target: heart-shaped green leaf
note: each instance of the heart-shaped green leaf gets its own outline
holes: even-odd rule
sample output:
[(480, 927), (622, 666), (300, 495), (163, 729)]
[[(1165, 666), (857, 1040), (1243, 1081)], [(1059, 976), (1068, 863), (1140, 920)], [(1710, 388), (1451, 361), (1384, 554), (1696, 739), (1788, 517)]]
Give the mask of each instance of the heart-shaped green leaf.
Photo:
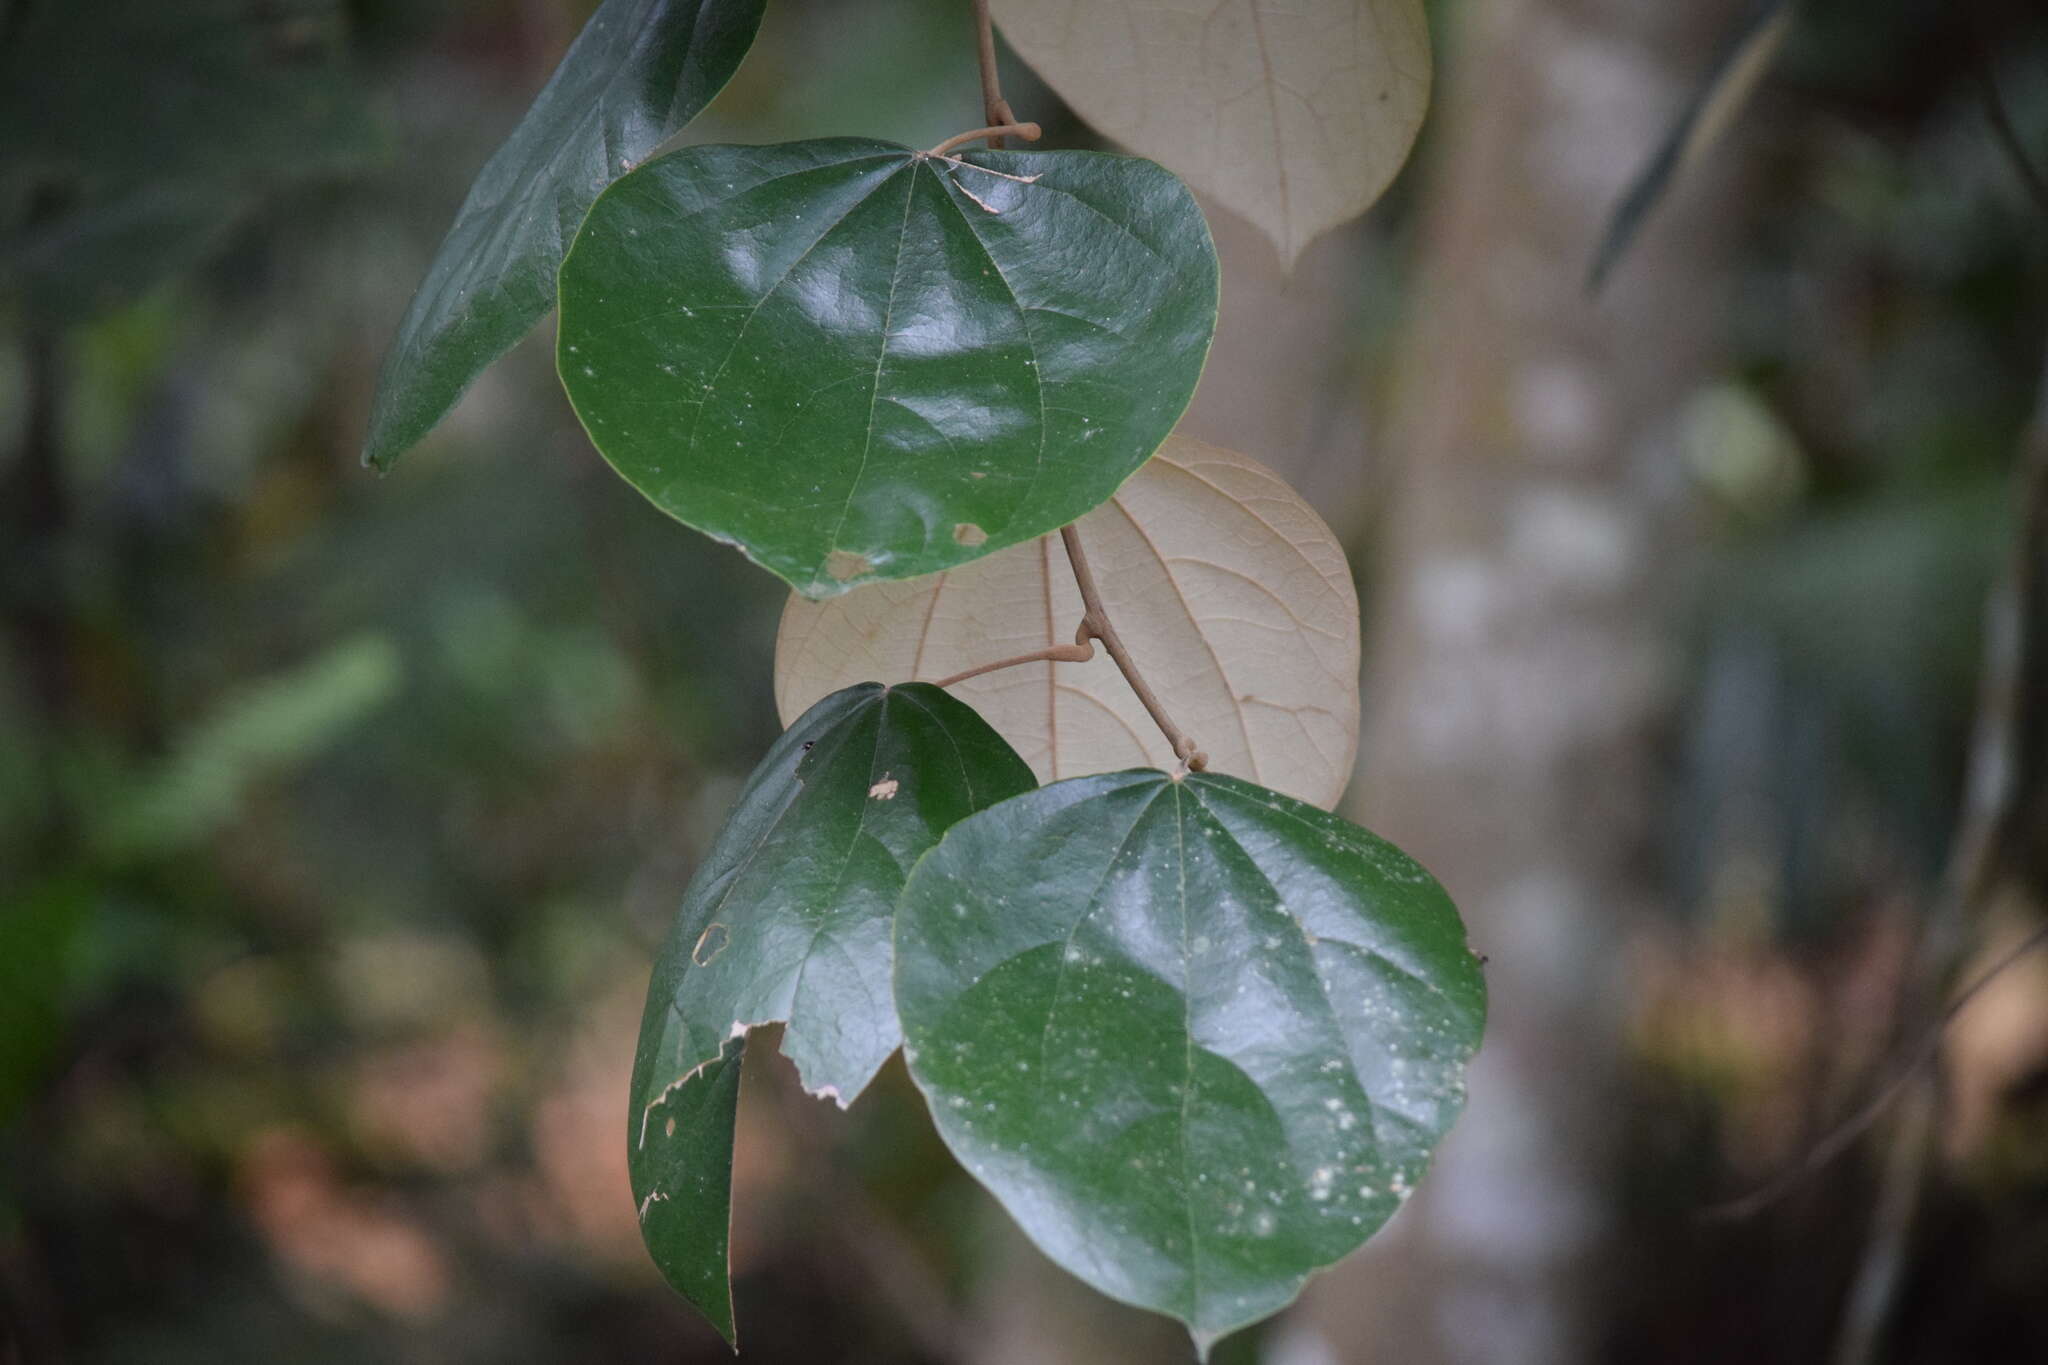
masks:
[(1402, 1202), (1463, 1103), (1463, 1071), (1483, 1028), (1485, 987), (1452, 904), (1428, 873), (1386, 842), (1322, 810), (1234, 778), (1136, 771), (1064, 781), (998, 805), (955, 826), (909, 879), (898, 916), (896, 986), (908, 1061), (948, 1145), (1051, 1258), (1110, 1296), (1182, 1319), (1202, 1346), (1287, 1304), (1310, 1274), (1360, 1245)]
[(1033, 787), (1031, 770), (970, 708), (929, 684), (868, 684), (843, 689), (819, 702), (784, 734), (752, 776), (685, 897), (655, 966), (636, 1054), (629, 1121), (629, 1169), (648, 1247), (672, 1284), (731, 1336), (730, 1308), (724, 1292), (732, 1109), (736, 1094), (711, 1072), (739, 1069), (731, 1043), (755, 1025), (786, 1020), (783, 1046), (809, 1090), (850, 1104), (901, 1041), (891, 990), (893, 914), (913, 863), (962, 817)]
[(562, 268), (557, 367), (594, 444), (624, 477), (674, 517), (740, 548), (808, 596), (828, 596), (868, 577), (904, 578), (940, 570), (1059, 527), (1104, 501), (1162, 442), (1190, 399), (1214, 330), (1218, 272), (1204, 219), (1184, 185), (1157, 164), (1090, 152), (980, 153), (941, 158), (873, 140), (833, 139), (765, 147), (693, 146), (625, 176), (597, 200)]
[(365, 449), (366, 461), (385, 468), (435, 426), (480, 373), (518, 341), (555, 303), (556, 272), (579, 223), (598, 192), (700, 112), (736, 72), (759, 27), (765, 0), (603, 0), (519, 125), (480, 172), (414, 298), (380, 373)]

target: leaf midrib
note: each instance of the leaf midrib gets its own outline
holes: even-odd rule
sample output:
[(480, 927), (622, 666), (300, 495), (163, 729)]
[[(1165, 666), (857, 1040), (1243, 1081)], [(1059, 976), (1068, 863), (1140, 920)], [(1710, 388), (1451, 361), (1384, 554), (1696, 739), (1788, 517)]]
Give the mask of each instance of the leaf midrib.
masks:
[(831, 554), (841, 548), (839, 539), (860, 489), (874, 445), (876, 418), (893, 325), (895, 304), (899, 290), (912, 210), (916, 200), (920, 162), (913, 160), (905, 197), (904, 210), (898, 229), (898, 237), (871, 385), (870, 405), (864, 426), (864, 435), (861, 453), (834, 527), (827, 539), (824, 563), (828, 563)]
[[(1175, 1135), (1182, 1148), (1182, 1203), (1189, 1227), (1189, 1322), (1199, 1322), (1202, 1297), (1199, 1252), (1201, 1242), (1193, 1197), (1195, 1189), (1187, 1144), (1192, 1099), (1195, 1040), (1193, 1024), (1192, 956), (1187, 896), (1184, 788), (1196, 811), (1207, 814), (1212, 835), (1224, 841), (1267, 888), (1275, 911), (1295, 927), (1317, 988), (1316, 996), (1328, 1035), (1343, 1059), (1353, 1088), (1371, 1109), (1383, 1109), (1360, 1074), (1328, 984), (1318, 966), (1306, 923), (1291, 910), (1289, 900), (1237, 836), (1208, 805), (1209, 783), (1191, 789), (1190, 782), (1157, 774), (1159, 789), (1145, 801), (1111, 854), (1082, 912), (1058, 942), (1059, 956), (1040, 1040), (1036, 1085), (1041, 1105), (1050, 1076), (1050, 1041), (1064, 991), (1069, 954), (1080, 931), (1102, 908), (1102, 892), (1142, 826), (1169, 790), (1173, 793), (1182, 931), (1182, 978), (1178, 992), (1183, 1002), (1183, 1032), (1187, 1047), (1182, 1111)], [(1343, 939), (1329, 939), (1384, 963), (1455, 1005), (1441, 987), (1369, 944)], [(1375, 1129), (1368, 1128), (1360, 1139), (1370, 1144), (1376, 1164), (1391, 1164)], [(1266, 1087), (1237, 1067), (1276, 1116), (1279, 1111)], [(1294, 812), (1254, 802), (1260, 809), (1291, 817), (1321, 837), (1323, 833)], [(977, 974), (981, 980), (1024, 954), (1014, 954)], [(1129, 787), (1121, 786), (1096, 795), (1101, 800)], [(1396, 1109), (1387, 1111), (1406, 1121), (1414, 1121)], [(1171, 990), (1174, 984), (1147, 971)]]
[[(685, 455), (694, 455), (704, 414), (709, 408), (718, 384), (738, 353), (748, 331), (766, 305), (810, 255), (849, 220), (871, 197), (905, 168), (899, 168), (890, 172), (869, 190), (855, 199), (814, 238), (753, 304), (717, 369), (705, 384), (703, 397), (698, 403), (690, 431), (684, 442)], [(901, 155), (890, 153), (848, 159), (807, 170), (836, 169), (861, 161)], [(751, 193), (760, 186), (753, 186), (745, 193)]]

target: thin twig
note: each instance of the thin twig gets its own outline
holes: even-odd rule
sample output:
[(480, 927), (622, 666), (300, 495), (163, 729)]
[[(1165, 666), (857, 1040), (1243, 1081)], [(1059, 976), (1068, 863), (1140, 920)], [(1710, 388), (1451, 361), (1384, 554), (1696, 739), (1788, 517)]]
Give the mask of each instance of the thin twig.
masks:
[(1092, 644), (1081, 642), (1069, 645), (1056, 645), (973, 667), (935, 681), (933, 685), (946, 688), (984, 674), (1006, 668), (1034, 662), (1087, 662), (1095, 656)]
[[(2020, 518), (2012, 556), (1989, 602), (1984, 661), (1957, 830), (1918, 959), (1923, 965), (1923, 999), (1955, 976), (1967, 947), (1966, 924), (2022, 854), (2025, 834), (2015, 826), (2031, 787), (2040, 781), (2030, 762), (2038, 742), (2023, 728), (2034, 723), (2027, 698), (2048, 643), (2040, 635), (2048, 621), (2048, 363), (2044, 363), (2036, 410), (2025, 435), (2014, 479)], [(2048, 940), (2048, 926), (2043, 926), (1955, 997), (1919, 1035), (1917, 1044), (1864, 1105), (1825, 1134), (1791, 1169), (1750, 1194), (1703, 1210), (1704, 1219), (1740, 1219), (1766, 1208), (1836, 1158), (1875, 1123), (1918, 1071), (1937, 1055), (1946, 1026), (2001, 972)], [(1931, 999), (1918, 1013), (1933, 1012)]]
[(1906, 1263), (1906, 1255), (1935, 1138), (1940, 1107), (1937, 1077), (1923, 1073), (1900, 1113), (1897, 1133), (1887, 1158), (1867, 1242), (1848, 1295), (1830, 1365), (1866, 1365), (1877, 1357)]
[(1041, 126), (1034, 122), (1017, 123), (1008, 122), (1002, 124), (975, 129), (953, 136), (927, 151), (925, 155), (931, 157), (943, 157), (957, 147), (985, 137), (997, 142), (1002, 135), (1013, 135), (1021, 137), (1028, 141), (1036, 141), (1042, 134)]
[[(2025, 435), (2015, 475), (2021, 517), (2012, 558), (1990, 601), (1984, 676), (1972, 739), (1960, 831), (1920, 956), (1933, 967), (1924, 976), (1931, 993), (1954, 976), (1969, 945), (1969, 929), (1994, 891), (2012, 879), (2024, 854), (2016, 844), (2016, 827), (2029, 801), (2038, 799), (2037, 743), (2029, 727), (2028, 694), (2039, 690), (2043, 624), (2048, 615), (2043, 566), (2048, 557), (2048, 363), (2044, 368), (2036, 411)], [(1837, 1336), (1834, 1365), (1869, 1365), (1879, 1354), (1893, 1308), (1933, 1147), (1941, 1095), (1930, 1077), (1896, 1126), (1878, 1190), (1878, 1211), (1856, 1269)], [(1994, 974), (2035, 944), (2044, 929), (1994, 968)]]
[(1208, 755), (1199, 751), (1193, 739), (1177, 727), (1139, 671), (1129, 651), (1107, 615), (1075, 525), (1061, 527), (1061, 535), (1083, 602), (1085, 615), (1076, 635), (1077, 644), (1099, 639), (1144, 707), (1167, 739), (1177, 759), (1192, 771), (1206, 770)]
[(1901, 1062), (1864, 1105), (1817, 1140), (1795, 1166), (1748, 1195), (1706, 1209), (1701, 1217), (1714, 1221), (1743, 1219), (1771, 1206), (1842, 1154), (1885, 1113), (1909, 1084), (1938, 1056), (1946, 1029), (1983, 990), (2019, 960), (2048, 943), (2048, 925), (2043, 925), (1990, 967), (1953, 1000), (1936, 1023), (1923, 1034), (1912, 1054)]
[[(1076, 529), (1071, 523), (1060, 532), (1084, 605), (1084, 616), (1071, 646), (1056, 645), (970, 669), (939, 681), (941, 688), (1001, 668), (1034, 661), (1083, 662), (1093, 657), (1093, 640), (1100, 640), (1132, 689), (1168, 741), (1176, 758), (1189, 770), (1204, 771), (1209, 759), (1172, 720), (1140, 672), (1105, 610)], [(986, 137), (992, 147), (1001, 148), (1003, 135), (1018, 135), (1034, 142), (1042, 133), (1037, 123), (1020, 123), (1001, 93), (989, 0), (974, 0), (978, 58), (985, 114), (990, 126), (951, 138), (926, 153), (939, 158), (957, 146)]]
[[(994, 126), (1008, 126), (1017, 122), (1014, 112), (1003, 97), (1000, 87), (990, 5), (990, 0), (973, 0), (977, 31), (977, 46), (985, 115), (988, 123)], [(990, 136), (989, 143), (992, 149), (1001, 150), (1004, 145), (1002, 134)]]

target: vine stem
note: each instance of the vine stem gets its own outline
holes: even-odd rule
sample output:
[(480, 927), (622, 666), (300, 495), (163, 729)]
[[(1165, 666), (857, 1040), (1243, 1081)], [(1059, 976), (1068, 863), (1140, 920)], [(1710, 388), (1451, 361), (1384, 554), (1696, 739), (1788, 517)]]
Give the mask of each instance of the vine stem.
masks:
[(1816, 1139), (1793, 1167), (1746, 1196), (1707, 1208), (1700, 1216), (1706, 1221), (1731, 1221), (1745, 1219), (1780, 1201), (1801, 1183), (1826, 1167), (1873, 1127), (1938, 1057), (1949, 1025), (1991, 984), (2017, 962), (2048, 944), (2048, 925), (2043, 925), (2000, 958), (1951, 1000), (1936, 1021), (1923, 1031), (1909, 1055), (1899, 1062), (1860, 1108)]
[(936, 681), (934, 685), (944, 688), (1001, 669), (1034, 662), (1087, 662), (1094, 657), (1094, 641), (1100, 640), (1128, 684), (1169, 743), (1176, 758), (1191, 771), (1205, 771), (1209, 760), (1191, 737), (1174, 723), (1160, 699), (1143, 677), (1131, 653), (1109, 618), (1075, 525), (1061, 527), (1062, 542), (1083, 602), (1083, 616), (1072, 645), (1054, 645), (972, 667)]
[(936, 680), (933, 685), (944, 688), (990, 672), (1027, 663), (1043, 661), (1056, 662), (1086, 662), (1094, 657), (1093, 644), (1083, 641), (1072, 645), (1055, 645), (969, 668), (944, 678)]
[[(994, 40), (990, 0), (973, 0), (977, 32), (977, 48), (985, 114), (988, 124), (999, 127), (1017, 123), (1014, 112), (1003, 97), (1000, 87)], [(1003, 134), (997, 133), (989, 137), (991, 149), (1003, 149)]]
[[(1964, 801), (1943, 887), (1929, 913), (1922, 952), (1926, 982), (1917, 993), (1924, 998), (1954, 978), (1992, 896), (2016, 880), (2038, 898), (2041, 875), (2026, 859), (2028, 828), (2041, 787), (2039, 732), (2032, 705), (2044, 686), (2044, 622), (2048, 622), (2048, 362), (2044, 362), (2035, 410), (2024, 434), (2014, 479), (2020, 520), (2013, 550), (1987, 610), (1985, 661), (1965, 776)], [(1877, 1192), (1878, 1210), (1854, 1275), (1832, 1358), (1834, 1365), (1867, 1365), (1876, 1360), (1893, 1315), (1903, 1260), (1914, 1236), (1919, 1189), (1933, 1157), (1942, 1095), (1931, 1078), (1911, 1091), (1915, 1102), (1895, 1127)], [(2038, 934), (1997, 968), (2038, 943)]]
[(1198, 749), (1194, 740), (1175, 724), (1158, 698), (1142, 676), (1130, 652), (1110, 620), (1099, 593), (1076, 526), (1071, 524), (1061, 527), (1061, 537), (1083, 601), (1085, 615), (1076, 635), (1077, 645), (1099, 639), (1133, 691), (1167, 739), (1176, 757), (1191, 771), (1204, 771), (1209, 757)]
[(1041, 126), (1034, 122), (1017, 123), (1006, 122), (961, 133), (947, 139), (924, 154), (929, 157), (942, 157), (961, 145), (986, 137), (999, 147), (1003, 135), (1013, 135), (1021, 137), (1028, 141), (1036, 141), (1041, 135)]
[[(1093, 642), (1099, 640), (1186, 770), (1204, 771), (1209, 758), (1174, 722), (1144, 677), (1105, 609), (1076, 526), (1069, 523), (1059, 532), (1083, 602), (1084, 613), (1072, 645), (1055, 645), (969, 669), (938, 681), (942, 688), (1002, 668), (1033, 662), (1084, 662), (1094, 657)], [(990, 126), (950, 138), (926, 154), (938, 157), (965, 143), (984, 137), (999, 150), (1004, 135), (1013, 134), (1035, 141), (1042, 131), (1036, 123), (1018, 123), (1000, 88), (989, 0), (973, 0), (977, 37), (977, 51), (985, 114)]]

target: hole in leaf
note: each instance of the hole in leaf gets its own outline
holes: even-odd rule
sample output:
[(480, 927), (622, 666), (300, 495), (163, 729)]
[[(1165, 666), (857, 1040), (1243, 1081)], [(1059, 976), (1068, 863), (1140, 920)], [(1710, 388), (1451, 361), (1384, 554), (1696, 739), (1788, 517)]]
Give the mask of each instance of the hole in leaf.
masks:
[(714, 922), (703, 931), (692, 951), (692, 961), (700, 967), (710, 965), (727, 946), (730, 938), (727, 926), (721, 923)]
[(844, 582), (869, 574), (873, 569), (872, 562), (864, 555), (842, 550), (834, 550), (827, 556), (826, 571), (835, 581)]

